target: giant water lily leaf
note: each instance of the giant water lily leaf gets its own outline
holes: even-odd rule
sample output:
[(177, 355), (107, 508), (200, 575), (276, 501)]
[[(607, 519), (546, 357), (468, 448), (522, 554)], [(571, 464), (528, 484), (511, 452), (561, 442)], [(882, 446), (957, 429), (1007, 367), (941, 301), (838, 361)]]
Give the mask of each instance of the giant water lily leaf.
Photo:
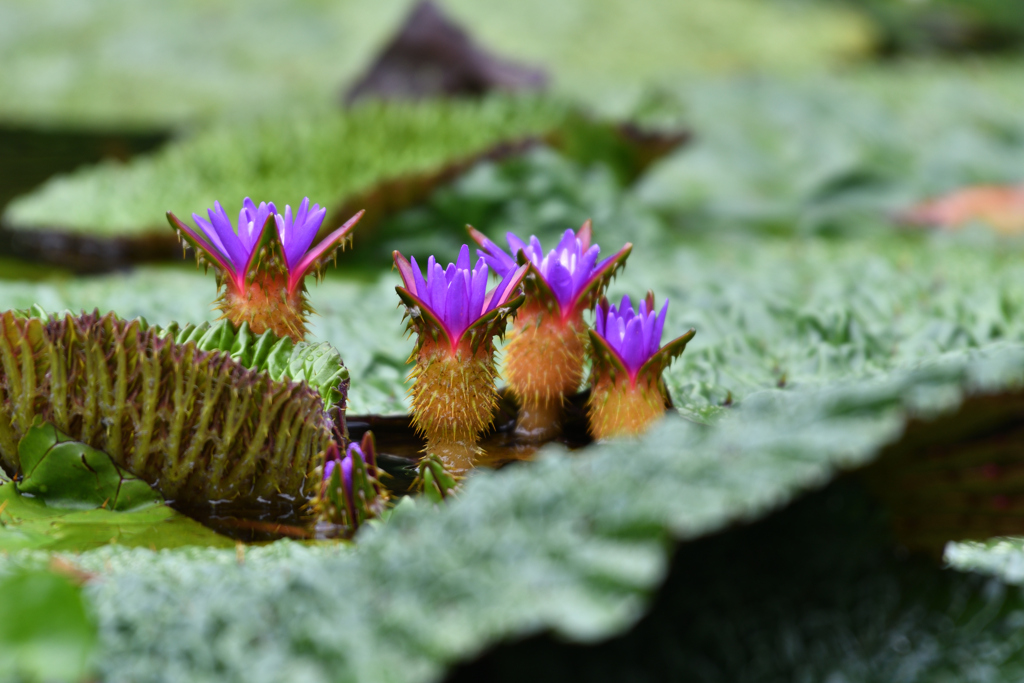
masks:
[(0, 575), (0, 645), (0, 676), (5, 680), (30, 681), (65, 681), (69, 683), (86, 680), (92, 667), (92, 656), (97, 637), (95, 624), (88, 614), (80, 589), (68, 577), (49, 571), (19, 571), (9, 575)]
[[(927, 457), (904, 432), (910, 420), (930, 421), (969, 443), (975, 430), (993, 428), (955, 417), (987, 395), (1020, 395), (1024, 382), (1024, 351), (1005, 345), (974, 353), (955, 353), (920, 368), (881, 378), (841, 381), (830, 387), (767, 391), (752, 396), (711, 427), (670, 419), (640, 441), (611, 442), (574, 455), (553, 447), (533, 464), (471, 475), (458, 496), (440, 508), (425, 504), (398, 506), (388, 521), (357, 536), (358, 553), (283, 544), (238, 564), (233, 552), (179, 553), (110, 550), (80, 557), (81, 568), (102, 572), (110, 580), (91, 582), (86, 591), (99, 617), (105, 678), (130, 678), (141, 671), (171, 671), (175, 677), (201, 678), (213, 673), (205, 659), (188, 655), (225, 644), (226, 656), (215, 665), (237, 677), (281, 677), (294, 661), (341, 679), (435, 680), (451, 664), (474, 656), (490, 644), (550, 630), (563, 639), (593, 643), (632, 626), (667, 571), (670, 547), (723, 534), (720, 549), (747, 549), (783, 507), (849, 472), (845, 486), (862, 490), (858, 477), (895, 455), (897, 443), (905, 454)], [(894, 583), (876, 558), (892, 556), (875, 505), (846, 507), (827, 501), (804, 517), (811, 520), (834, 516), (845, 522), (818, 530), (826, 536), (802, 549), (806, 561), (801, 590), (808, 628), (818, 618), (837, 625), (838, 633), (801, 629), (809, 649), (840, 650), (845, 638), (870, 633), (873, 650), (833, 660), (809, 660), (808, 666), (835, 667), (846, 676), (883, 651), (908, 624), (925, 638), (907, 643), (907, 654), (920, 653), (923, 670), (940, 670), (955, 660), (959, 650), (928, 650), (963, 604), (988, 604), (984, 583), (960, 581), (961, 601), (942, 602), (941, 591), (921, 582), (942, 580), (936, 565)], [(819, 550), (876, 547), (872, 560), (857, 565), (858, 586), (876, 592), (894, 586), (909, 596), (930, 595), (928, 610), (909, 609), (890, 626), (865, 623), (843, 601), (807, 596), (807, 576), (819, 577), (841, 588), (846, 575)], [(703, 652), (730, 671), (752, 666), (787, 614), (751, 599), (740, 603), (763, 624), (743, 634), (741, 654), (729, 646), (732, 630), (676, 634), (681, 650)], [(676, 586), (692, 613), (687, 623), (707, 623), (723, 606), (712, 601), (701, 607), (710, 579)], [(732, 566), (716, 552), (695, 552), (687, 555), (689, 571), (715, 576)], [(960, 642), (996, 642), (1009, 622), (1000, 618), (969, 634), (958, 631)], [(1006, 673), (1011, 665), (981, 649), (981, 660)], [(730, 544), (727, 530), (742, 522), (751, 531)], [(783, 662), (781, 672), (795, 672), (803, 660)], [(764, 558), (798, 554), (787, 546)], [(309, 630), (310, 618), (334, 628)], [(227, 643), (252, 643), (231, 651)]]
[(36, 424), (27, 431), (18, 446), (22, 477), (15, 487), (21, 494), (29, 494), (50, 507), (68, 509), (92, 509), (103, 508), (116, 511), (126, 511), (163, 503), (163, 498), (145, 482), (118, 467), (107, 454), (74, 440), (59, 431), (51, 424)]
[(72, 551), (79, 552), (113, 543), (126, 547), (171, 548), (186, 546), (233, 547), (235, 542), (210, 530), (199, 523), (165, 505), (154, 505), (128, 512), (120, 512), (105, 508), (71, 510), (47, 505), (42, 499), (20, 495), (13, 484), (2, 484), (0, 488), (0, 552), (23, 550)]
[(370, 214), (355, 232), (356, 238), (385, 213), (427, 196), (432, 188), (490, 151), (550, 135), (567, 116), (567, 105), (552, 100), (499, 98), (479, 101), (435, 102), (388, 107), (371, 103), (346, 111), (324, 110), (273, 116), (240, 126), (237, 122), (214, 127), (194, 137), (123, 165), (101, 165), (53, 180), (38, 192), (14, 201), (4, 214), (7, 225), (19, 231), (59, 230), (99, 238), (152, 238), (170, 245), (169, 256), (179, 250), (177, 237), (164, 221), (168, 209), (181, 216), (204, 213), (218, 199), (231, 212), (246, 197), (296, 206), (307, 196), (329, 209), (322, 237), (362, 208)]

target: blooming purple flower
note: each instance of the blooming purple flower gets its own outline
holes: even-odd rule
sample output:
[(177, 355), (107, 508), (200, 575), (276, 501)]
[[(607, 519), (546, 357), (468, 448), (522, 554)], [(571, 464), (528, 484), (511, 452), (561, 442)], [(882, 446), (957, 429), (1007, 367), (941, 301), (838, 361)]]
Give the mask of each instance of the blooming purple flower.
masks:
[(495, 272), (504, 273), (517, 265), (516, 257), (521, 251), (556, 299), (564, 317), (588, 305), (587, 301), (581, 301), (582, 295), (591, 289), (591, 285), (610, 273), (629, 253), (632, 246), (628, 244), (620, 252), (598, 263), (600, 247), (591, 243), (591, 226), (588, 220), (578, 232), (567, 228), (556, 248), (545, 254), (540, 242), (536, 236), (531, 236), (528, 244), (511, 232), (506, 235), (511, 255), (476, 230), (471, 229), (470, 234), (482, 248), (478, 253)]
[(362, 216), (363, 212), (357, 214), (312, 249), (310, 247), (324, 220), (327, 210), (316, 204), (309, 206), (309, 199), (305, 198), (294, 214), (290, 206), (286, 206), (284, 215), (278, 214), (274, 203), (262, 202), (257, 206), (250, 198), (246, 198), (240, 211), (236, 229), (219, 201), (207, 213), (208, 219), (193, 212), (193, 218), (200, 231), (193, 230), (169, 212), (168, 217), (172, 225), (197, 249), (203, 252), (226, 276), (238, 292), (244, 291), (248, 272), (252, 266), (270, 219), (276, 224), (276, 235), (284, 253), (288, 275), (287, 288), (289, 293), (294, 292), (310, 269), (333, 248), (339, 245)]
[(616, 354), (632, 378), (636, 377), (643, 365), (659, 351), (668, 305), (667, 298), (659, 313), (653, 310), (653, 295), (640, 303), (638, 312), (634, 310), (629, 295), (623, 297), (618, 308), (603, 301), (597, 307), (594, 331)]
[(411, 295), (414, 303), (426, 309), (439, 322), (451, 345), (456, 346), (466, 330), (484, 316), (506, 303), (512, 296), (526, 271), (526, 267), (507, 270), (496, 288), (488, 294), (487, 289), (489, 269), (483, 259), (478, 259), (475, 266), (471, 265), (469, 247), (463, 244), (456, 262), (444, 268), (431, 255), (428, 259), (426, 276), (423, 275), (414, 257), (407, 261), (397, 250), (393, 255), (405, 286), (405, 293)]

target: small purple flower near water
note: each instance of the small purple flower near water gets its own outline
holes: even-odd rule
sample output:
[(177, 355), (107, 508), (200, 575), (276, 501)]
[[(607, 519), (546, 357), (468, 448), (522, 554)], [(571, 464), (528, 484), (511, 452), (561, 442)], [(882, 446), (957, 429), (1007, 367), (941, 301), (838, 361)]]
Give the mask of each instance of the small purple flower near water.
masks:
[(329, 481), (336, 467), (340, 467), (341, 475), (341, 479), (349, 495), (352, 495), (353, 485), (353, 473), (354, 459), (358, 458), (364, 465), (366, 461), (362, 450), (359, 444), (351, 443), (348, 447), (345, 455), (340, 457), (329, 460), (325, 463), (323, 478), (325, 482)]
[(198, 230), (194, 230), (168, 211), (168, 220), (184, 242), (193, 247), (199, 261), (213, 266), (217, 272), (218, 287), (223, 289), (217, 303), (225, 316), (238, 326), (246, 321), (257, 335), (270, 328), (279, 336), (289, 336), (298, 341), (304, 337), (306, 314), (312, 310), (305, 298), (305, 277), (310, 274), (322, 274), (327, 262), (347, 242), (351, 230), (363, 215), (362, 210), (315, 246), (310, 248), (327, 214), (325, 209), (305, 198), (295, 212), (287, 205), (282, 216), (273, 203), (261, 202), (258, 206), (247, 197), (239, 213), (237, 225), (233, 225), (223, 206), (218, 201), (205, 217), (193, 214)]
[(504, 306), (515, 293), (527, 267), (510, 268), (493, 291), (487, 292), (489, 269), (483, 258), (472, 265), (468, 246), (463, 244), (457, 261), (444, 268), (431, 255), (428, 259), (426, 277), (421, 271), (415, 257), (407, 261), (398, 251), (393, 256), (405, 287), (399, 289), (399, 294), (410, 308), (419, 306), (421, 315), (429, 316), (446, 338), (452, 350), (457, 348), (467, 330), (496, 310)]
[(366, 432), (360, 443), (350, 443), (343, 453), (337, 444), (331, 444), (327, 450), (320, 493), (314, 501), (314, 506), (322, 520), (342, 528), (343, 535), (352, 536), (363, 522), (380, 514), (387, 500), (386, 490), (379, 484), (376, 460), (376, 450), (374, 438), (371, 432)]
[(668, 305), (667, 298), (659, 313), (649, 309), (649, 303), (645, 300), (640, 302), (639, 311), (634, 311), (630, 298), (626, 294), (618, 307), (603, 302), (596, 308), (595, 332), (606, 341), (617, 354), (630, 375), (634, 379), (644, 364), (659, 351)]

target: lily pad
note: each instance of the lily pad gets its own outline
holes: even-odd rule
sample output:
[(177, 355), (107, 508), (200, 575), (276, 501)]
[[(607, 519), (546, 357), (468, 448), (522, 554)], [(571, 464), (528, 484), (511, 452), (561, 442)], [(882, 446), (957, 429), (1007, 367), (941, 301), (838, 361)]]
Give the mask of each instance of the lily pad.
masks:
[(19, 455), (23, 478), (16, 486), (19, 493), (29, 494), (46, 503), (47, 507), (84, 510), (102, 508), (118, 511), (127, 511), (163, 503), (163, 497), (145, 482), (117, 466), (107, 454), (70, 438), (48, 423), (38, 424), (29, 429), (19, 443)]
[(51, 507), (42, 500), (19, 494), (13, 484), (1, 484), (0, 489), (0, 553), (26, 549), (79, 552), (110, 544), (157, 549), (196, 545), (214, 547), (234, 547), (235, 542), (208, 529), (199, 523), (165, 505), (154, 505), (128, 512), (119, 512), (103, 508), (84, 510), (73, 510)]

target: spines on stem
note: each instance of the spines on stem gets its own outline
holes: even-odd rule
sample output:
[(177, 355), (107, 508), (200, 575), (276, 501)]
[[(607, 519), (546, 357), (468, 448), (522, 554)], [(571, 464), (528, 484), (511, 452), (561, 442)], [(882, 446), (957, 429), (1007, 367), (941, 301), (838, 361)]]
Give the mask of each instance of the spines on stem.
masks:
[(112, 314), (26, 318), (9, 311), (0, 314), (0, 425), (0, 462), (11, 474), (19, 469), (16, 445), (37, 415), (73, 438), (110, 454), (117, 464), (157, 487), (166, 498), (190, 502), (214, 500), (250, 500), (280, 494), (310, 498), (311, 474), (331, 439), (331, 425), (320, 394), (303, 382), (275, 381), (265, 372), (247, 369), (224, 352), (198, 350), (194, 342), (181, 343), (137, 320), (123, 321)]

